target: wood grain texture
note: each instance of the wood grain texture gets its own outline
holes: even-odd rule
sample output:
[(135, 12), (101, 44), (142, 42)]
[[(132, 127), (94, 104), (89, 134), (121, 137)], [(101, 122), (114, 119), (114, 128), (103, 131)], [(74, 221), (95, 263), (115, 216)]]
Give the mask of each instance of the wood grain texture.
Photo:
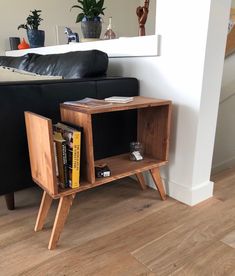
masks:
[(67, 109), (72, 110), (83, 113), (89, 114), (93, 114), (111, 112), (128, 110), (140, 108), (144, 108), (151, 107), (156, 106), (154, 107), (165, 105), (171, 105), (171, 101), (167, 100), (156, 99), (154, 98), (140, 96), (136, 96), (132, 102), (127, 103), (123, 104), (115, 103), (108, 105), (91, 108), (88, 108), (84, 107), (65, 104), (60, 105), (62, 109)]
[[(229, 56), (229, 55), (234, 53), (235, 49), (235, 27), (233, 26), (232, 30), (228, 33), (227, 37), (227, 41), (225, 53), (225, 57)], [(231, 8), (230, 15), (230, 19), (231, 19), (234, 24), (235, 22), (235, 9), (233, 8)]]
[(225, 53), (225, 57), (226, 57), (232, 54), (233, 52), (234, 54), (235, 48), (235, 27), (233, 27), (231, 31), (229, 33), (227, 37), (227, 41)]
[[(72, 192), (79, 192), (93, 187), (102, 185), (118, 179), (143, 172), (166, 164), (168, 159), (169, 141), (171, 114), (171, 101), (161, 100), (138, 96), (131, 102), (126, 104), (114, 104), (102, 107), (90, 108), (64, 104), (60, 105), (62, 121), (83, 127), (84, 138), (82, 148), (86, 150), (82, 157), (82, 162), (85, 163), (85, 172), (81, 177), (80, 187)], [(137, 122), (138, 135), (137, 139), (143, 143), (145, 152), (143, 161), (135, 162), (129, 160), (129, 153), (110, 157), (94, 161), (93, 136), (92, 120), (91, 115), (94, 114), (124, 110), (129, 110), (131, 109), (138, 109), (138, 124)], [(95, 166), (101, 164), (107, 164), (111, 171), (111, 176), (109, 177), (95, 179)], [(59, 194), (64, 196), (73, 193), (69, 190), (61, 190)]]
[(55, 159), (53, 143), (52, 123), (51, 120), (36, 114), (29, 112), (25, 112), (25, 119), (27, 135), (28, 144), (30, 160), (31, 172), (32, 177), (35, 181), (35, 182), (40, 184), (43, 189), (48, 191), (52, 195), (56, 195), (58, 192), (56, 175), (55, 170)]
[(136, 173), (136, 176), (140, 185), (142, 189), (142, 190), (146, 190), (147, 188), (147, 186), (143, 173)]
[(49, 211), (53, 199), (52, 198), (45, 190), (43, 193), (43, 194), (39, 210), (35, 226), (34, 231), (35, 229), (35, 232), (42, 230), (43, 227)]
[[(108, 183), (121, 178), (136, 174), (142, 188), (145, 189), (146, 185), (143, 177), (141, 173), (149, 169), (157, 186), (162, 199), (166, 199), (159, 171), (156, 167), (158, 167), (166, 163), (167, 154), (169, 141), (170, 101), (157, 100), (149, 98), (139, 97), (135, 97), (133, 102), (123, 105), (117, 104), (108, 109), (113, 112), (121, 110), (127, 110), (135, 108), (140, 109), (144, 108), (145, 113), (139, 112), (138, 125), (137, 124), (139, 140), (146, 146), (146, 153), (144, 159), (138, 162), (130, 161), (129, 154), (123, 154), (118, 156), (114, 156), (100, 160), (94, 161), (92, 122), (91, 114), (107, 112), (107, 109), (99, 108), (93, 113), (93, 109), (85, 108), (87, 112), (83, 112), (84, 108), (70, 109), (69, 105), (61, 105), (61, 117), (63, 122), (68, 123), (82, 127), (83, 131), (83, 135), (82, 144), (83, 152), (81, 156), (84, 170), (81, 174), (80, 188), (74, 189), (70, 189), (58, 190), (55, 172), (55, 157), (53, 147), (53, 141), (52, 124), (51, 120), (29, 112), (25, 112), (25, 116), (30, 157), (32, 179), (44, 190), (44, 192), (35, 227), (35, 231), (41, 230), (48, 213), (51, 203), (51, 198), (60, 198), (59, 204), (48, 248), (55, 249), (61, 233), (63, 229), (65, 221), (69, 212), (72, 201), (76, 193)], [(95, 166), (101, 163), (108, 165), (111, 171), (111, 177), (95, 178)], [(156, 141), (156, 143), (150, 143), (150, 140)]]
[(49, 243), (48, 249), (50, 249), (51, 250), (56, 248), (58, 240), (59, 240), (61, 232), (62, 232), (65, 222), (69, 213), (72, 202), (74, 198), (74, 195), (71, 195), (67, 196), (61, 197), (59, 203), (52, 231), (51, 236)]
[(61, 118), (63, 122), (71, 123), (71, 124), (79, 126), (83, 128), (82, 139), (82, 143), (81, 141), (82, 147), (81, 146), (82, 150), (81, 157), (82, 163), (81, 170), (82, 168), (81, 174), (81, 178), (85, 179), (85, 181), (92, 183), (96, 182), (95, 181), (94, 157), (93, 142), (92, 124), (91, 115), (77, 112), (72, 111), (74, 110), (69, 110), (65, 104), (65, 108), (61, 107), (60, 111), (61, 113)]
[(108, 185), (102, 186), (79, 193), (75, 199), (59, 245), (57, 250), (50, 251), (45, 248), (50, 234), (49, 229), (56, 210), (56, 205), (52, 204), (45, 228), (40, 234), (32, 233), (32, 226), (34, 222), (41, 196), (39, 189), (32, 188), (17, 192), (17, 210), (13, 212), (6, 209), (4, 198), (0, 196), (0, 266), (2, 275), (14, 276), (22, 275), (26, 276), (37, 275), (131, 275), (170, 275), (201, 276), (216, 275), (220, 276), (235, 275), (235, 250), (221, 241), (225, 237), (235, 230), (235, 191), (234, 187), (235, 179), (235, 171), (234, 169), (216, 176), (214, 197), (194, 207), (189, 207), (170, 198), (166, 201), (155, 200), (160, 197), (154, 190), (148, 189), (144, 191), (140, 190), (135, 180), (128, 178), (122, 179)]
[(235, 249), (235, 230), (233, 230), (233, 231), (229, 233), (224, 237), (220, 240), (227, 245), (228, 245), (233, 248)]
[(151, 107), (142, 109), (138, 109), (138, 119), (137, 136), (137, 140), (143, 143), (144, 149), (144, 154), (149, 156), (161, 160), (166, 161), (168, 160), (169, 142), (170, 129), (171, 113), (171, 105), (163, 105), (157, 108), (155, 107)]
[(150, 172), (151, 174), (155, 185), (158, 190), (159, 193), (162, 200), (166, 200), (166, 195), (164, 186), (160, 175), (160, 171), (159, 168), (154, 168), (150, 170)]

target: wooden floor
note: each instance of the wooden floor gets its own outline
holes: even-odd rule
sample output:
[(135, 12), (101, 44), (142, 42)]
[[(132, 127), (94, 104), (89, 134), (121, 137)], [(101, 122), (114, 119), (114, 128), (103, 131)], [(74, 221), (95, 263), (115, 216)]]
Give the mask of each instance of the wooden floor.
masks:
[(45, 230), (37, 233), (33, 231), (41, 195), (41, 190), (33, 188), (16, 193), (16, 211), (8, 211), (5, 206), (4, 198), (0, 196), (0, 276), (21, 275), (51, 276), (90, 275), (195, 275), (201, 276), (218, 275), (235, 275), (235, 168), (215, 176), (215, 194), (213, 198), (194, 207), (189, 207), (170, 198), (163, 202), (156, 191), (149, 189), (142, 191), (135, 181), (129, 178), (111, 184), (81, 193), (76, 197), (59, 243), (57, 250), (49, 251), (47, 247), (57, 202), (53, 205)]

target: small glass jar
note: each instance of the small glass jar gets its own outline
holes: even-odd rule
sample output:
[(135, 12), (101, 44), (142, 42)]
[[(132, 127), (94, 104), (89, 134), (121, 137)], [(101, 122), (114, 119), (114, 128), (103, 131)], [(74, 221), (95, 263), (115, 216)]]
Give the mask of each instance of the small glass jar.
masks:
[(143, 160), (143, 144), (137, 141), (138, 142), (131, 142), (130, 145), (130, 160), (134, 161), (138, 161)]
[(116, 37), (116, 35), (112, 29), (112, 17), (109, 17), (109, 24), (106, 31), (104, 35), (104, 39), (106, 40), (111, 39), (115, 39)]

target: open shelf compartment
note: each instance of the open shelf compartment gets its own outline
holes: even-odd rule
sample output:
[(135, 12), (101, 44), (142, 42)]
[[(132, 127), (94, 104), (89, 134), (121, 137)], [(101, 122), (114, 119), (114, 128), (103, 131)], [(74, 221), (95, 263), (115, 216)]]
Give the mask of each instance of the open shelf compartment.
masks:
[[(126, 104), (115, 104), (110, 107), (88, 109), (62, 104), (61, 107), (61, 117), (63, 122), (78, 125), (83, 128), (83, 141), (84, 145), (82, 145), (83, 152), (81, 161), (83, 164), (81, 172), (83, 181), (81, 181), (81, 186), (78, 190), (83, 190), (89, 186), (91, 187), (104, 184), (116, 179), (132, 175), (139, 172), (143, 172), (155, 167), (158, 167), (167, 163), (168, 158), (169, 142), (170, 121), (171, 113), (171, 102), (167, 101), (148, 98), (139, 96), (134, 98), (134, 101)], [(144, 160), (136, 162), (129, 160), (129, 153), (113, 156), (95, 161), (94, 154), (92, 118), (95, 114), (137, 109), (137, 140), (143, 144), (144, 150)], [(100, 179), (95, 179), (95, 165), (101, 163), (106, 163), (109, 167), (111, 171), (111, 176), (106, 178)]]

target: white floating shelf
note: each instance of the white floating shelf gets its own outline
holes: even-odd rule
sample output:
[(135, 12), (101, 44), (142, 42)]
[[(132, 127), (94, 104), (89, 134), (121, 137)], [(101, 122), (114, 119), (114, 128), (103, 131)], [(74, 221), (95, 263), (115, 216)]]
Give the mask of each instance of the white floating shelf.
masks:
[(48, 54), (63, 53), (71, 51), (77, 51), (97, 49), (107, 53), (110, 58), (123, 57), (128, 57), (151, 56), (158, 56), (160, 51), (159, 52), (160, 36), (158, 35), (151, 35), (153, 36), (131, 37), (125, 37), (117, 39), (109, 40), (102, 40), (87, 42), (73, 43), (62, 45), (51, 46), (21, 50), (6, 51), (6, 56), (21, 56), (29, 53)]

